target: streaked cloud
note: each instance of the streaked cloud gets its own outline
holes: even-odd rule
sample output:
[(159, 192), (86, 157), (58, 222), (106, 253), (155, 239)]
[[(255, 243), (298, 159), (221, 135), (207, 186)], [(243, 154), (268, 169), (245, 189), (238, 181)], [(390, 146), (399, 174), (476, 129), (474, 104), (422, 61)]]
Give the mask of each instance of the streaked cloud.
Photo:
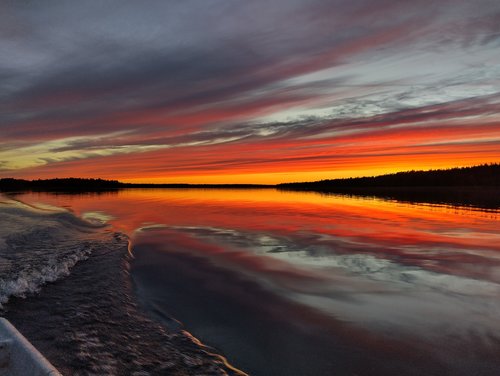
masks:
[(0, 6), (0, 50), (7, 52), (0, 55), (0, 174), (7, 176), (34, 177), (79, 175), (142, 180), (224, 181), (259, 174), (261, 181), (272, 181), (274, 175), (291, 181), (312, 173), (319, 178), (429, 167), (441, 167), (499, 161), (500, 157), (500, 3), (488, 0), (473, 2), (459, 0), (402, 2), (394, 0), (320, 1), (189, 1), (177, 2), (125, 2), (7, 3)]

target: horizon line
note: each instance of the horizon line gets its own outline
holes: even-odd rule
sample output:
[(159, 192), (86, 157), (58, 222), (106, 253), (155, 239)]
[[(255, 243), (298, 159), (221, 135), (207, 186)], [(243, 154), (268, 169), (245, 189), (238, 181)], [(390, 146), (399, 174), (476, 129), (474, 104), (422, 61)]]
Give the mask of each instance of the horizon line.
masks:
[(483, 167), (500, 166), (500, 162), (489, 162), (471, 166), (459, 166), (455, 167), (421, 170), (403, 170), (386, 174), (357, 176), (338, 178), (316, 180), (295, 182), (284, 182), (272, 184), (256, 183), (181, 183), (183, 182), (169, 183), (133, 182), (125, 182), (115, 179), (107, 179), (99, 177), (95, 178), (83, 177), (67, 177), (27, 179), (22, 178), (4, 177), (0, 178), (0, 180), (12, 180), (33, 182), (40, 181), (63, 180), (69, 180), (73, 179), (78, 180), (93, 180), (111, 182), (115, 182), (126, 185), (137, 186), (143, 185), (156, 186), (187, 186), (191, 187), (202, 186), (244, 186), (267, 187), (276, 187), (280, 185), (302, 183), (311, 183), (329, 181), (342, 181), (354, 179), (367, 179), (406, 173), (429, 172), (449, 171), (453, 170), (468, 169)]

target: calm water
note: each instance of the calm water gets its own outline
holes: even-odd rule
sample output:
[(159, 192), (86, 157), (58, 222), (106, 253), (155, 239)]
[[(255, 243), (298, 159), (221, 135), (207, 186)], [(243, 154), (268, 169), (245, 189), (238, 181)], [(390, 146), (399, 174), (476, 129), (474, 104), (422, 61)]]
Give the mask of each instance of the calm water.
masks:
[(437, 206), (270, 190), (156, 190), (148, 189), (97, 195), (60, 195), (32, 193), (15, 196), (18, 200), (38, 207), (42, 204), (63, 207), (84, 219), (110, 223), (112, 231), (127, 233), (131, 240), (130, 278), (133, 284), (134, 297), (151, 318), (175, 333), (184, 329), (228, 359), (235, 367), (254, 375), (370, 375), (422, 374), (433, 375), (499, 375), (500, 369), (500, 214), (495, 211)]

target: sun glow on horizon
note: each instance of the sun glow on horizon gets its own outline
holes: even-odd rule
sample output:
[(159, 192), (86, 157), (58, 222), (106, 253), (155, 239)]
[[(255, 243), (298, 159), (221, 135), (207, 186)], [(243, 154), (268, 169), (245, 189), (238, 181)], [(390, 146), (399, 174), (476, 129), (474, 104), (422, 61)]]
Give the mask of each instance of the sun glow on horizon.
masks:
[(472, 167), (482, 163), (458, 164), (452, 165), (444, 163), (443, 164), (425, 165), (415, 165), (411, 167), (404, 167), (382, 168), (335, 171), (310, 171), (263, 173), (233, 174), (215, 175), (189, 175), (170, 177), (142, 177), (117, 179), (117, 180), (128, 183), (159, 184), (173, 184), (177, 183), (196, 184), (266, 184), (271, 185), (292, 182), (301, 182), (354, 177), (375, 176), (413, 170), (421, 170), (446, 169), (460, 167)]

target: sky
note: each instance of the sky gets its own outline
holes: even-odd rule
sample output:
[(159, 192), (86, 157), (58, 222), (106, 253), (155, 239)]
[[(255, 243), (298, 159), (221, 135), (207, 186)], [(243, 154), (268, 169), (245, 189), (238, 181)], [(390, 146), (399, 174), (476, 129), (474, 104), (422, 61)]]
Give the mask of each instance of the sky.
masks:
[(442, 168), (500, 162), (500, 0), (272, 0), (58, 1), (0, 1), (0, 176), (32, 179), (60, 177), (96, 177), (133, 182), (240, 183), (273, 183), (380, 174), (404, 170)]

